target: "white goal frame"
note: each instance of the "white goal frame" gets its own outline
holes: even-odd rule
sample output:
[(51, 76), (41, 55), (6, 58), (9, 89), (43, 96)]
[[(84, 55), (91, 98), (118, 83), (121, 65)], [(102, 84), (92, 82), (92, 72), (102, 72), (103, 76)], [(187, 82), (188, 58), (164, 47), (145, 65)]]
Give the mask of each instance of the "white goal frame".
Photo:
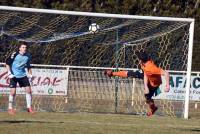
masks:
[(189, 18), (183, 18), (165, 17), (147, 16), (130, 15), (114, 14), (99, 13), (83, 12), (70, 11), (56, 10), (43, 9), (29, 8), (16, 7), (6, 6), (0, 6), (0, 10), (18, 11), (27, 12), (43, 13), (58, 14), (69, 15), (88, 16), (100, 17), (117, 18), (136, 19), (145, 20), (149, 20), (168, 21), (173, 21), (186, 22), (190, 23), (189, 34), (189, 41), (187, 65), (187, 74), (186, 91), (184, 109), (184, 118), (187, 119), (188, 119), (189, 104), (190, 86), (191, 76), (192, 58), (193, 47), (194, 29), (194, 25), (195, 19)]

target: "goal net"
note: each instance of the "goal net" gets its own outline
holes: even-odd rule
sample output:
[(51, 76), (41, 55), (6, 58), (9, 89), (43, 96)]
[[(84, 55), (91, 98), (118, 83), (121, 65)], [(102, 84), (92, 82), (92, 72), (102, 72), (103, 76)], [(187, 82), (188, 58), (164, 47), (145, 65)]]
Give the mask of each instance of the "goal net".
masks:
[[(142, 80), (130, 78), (109, 78), (103, 75), (104, 69), (112, 68), (118, 70), (132, 70), (139, 69), (139, 61), (135, 53), (143, 51), (148, 52), (157, 65), (162, 68), (171, 71), (170, 75), (187, 75), (189, 79), (191, 68), (191, 52), (192, 38), (191, 33), (193, 29), (192, 25), (194, 21), (193, 19), (169, 18), (106, 14), (77, 12), (50, 10), (6, 7), (0, 6), (0, 61), (5, 63), (5, 59), (10, 56), (12, 52), (17, 51), (17, 45), (19, 41), (26, 41), (29, 45), (29, 50), (32, 55), (32, 63), (37, 64), (44, 64), (42, 65), (33, 65), (33, 73), (39, 80), (39, 77), (44, 78), (46, 74), (49, 79), (45, 79), (42, 84), (35, 86), (32, 80), (33, 92), (33, 105), (36, 110), (71, 112), (91, 112), (112, 113), (145, 114), (147, 109), (144, 99), (143, 91), (144, 87)], [(159, 105), (158, 115), (168, 115), (174, 117), (183, 115), (184, 109), (188, 107), (187, 95), (181, 99), (173, 90), (168, 93), (163, 93), (156, 100), (156, 104)], [(3, 75), (4, 81), (7, 85), (0, 87), (2, 96), (0, 99), (0, 107), (5, 110), (8, 102), (7, 94), (8, 94), (8, 81), (6, 75)], [(22, 110), (25, 104), (22, 90), (17, 97), (16, 107)], [(100, 28), (98, 32), (94, 33), (89, 31), (89, 27), (92, 23), (96, 23)], [(53, 80), (60, 83), (60, 86), (51, 84)], [(190, 81), (188, 78), (185, 89), (187, 89)], [(1, 67), (2, 72), (5, 72), (5, 68)], [(61, 79), (56, 81), (54, 78)]]

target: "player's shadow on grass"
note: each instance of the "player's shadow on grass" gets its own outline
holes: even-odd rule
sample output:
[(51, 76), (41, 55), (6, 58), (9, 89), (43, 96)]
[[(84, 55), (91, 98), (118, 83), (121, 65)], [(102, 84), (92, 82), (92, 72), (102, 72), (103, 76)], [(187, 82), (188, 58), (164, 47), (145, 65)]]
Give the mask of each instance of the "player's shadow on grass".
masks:
[(200, 128), (192, 128), (188, 129), (182, 129), (180, 130), (191, 132), (200, 132)]
[(22, 123), (65, 123), (63, 122), (55, 122), (45, 121), (33, 120), (35, 121), (27, 120), (0, 120), (0, 124), (4, 124), (8, 123), (9, 124)]
[(190, 131), (199, 132), (200, 132), (200, 128), (196, 128), (194, 129), (190, 129)]

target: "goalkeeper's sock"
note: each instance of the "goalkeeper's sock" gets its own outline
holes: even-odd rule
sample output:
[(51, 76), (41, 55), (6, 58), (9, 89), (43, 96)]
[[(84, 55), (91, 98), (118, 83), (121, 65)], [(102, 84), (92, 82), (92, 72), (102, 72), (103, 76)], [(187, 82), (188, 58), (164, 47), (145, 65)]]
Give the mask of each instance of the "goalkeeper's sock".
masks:
[(116, 72), (113, 72), (112, 75), (114, 76), (125, 77), (126, 79), (128, 72), (129, 71), (120, 71)]
[(26, 96), (27, 108), (31, 108), (31, 102), (32, 98), (30, 93), (26, 93)]
[(153, 105), (150, 105), (150, 109), (152, 109), (152, 110), (156, 108), (155, 104), (151, 104)]
[(8, 109), (12, 109), (14, 107), (12, 107), (14, 99), (15, 96), (14, 96), (10, 94), (9, 97), (9, 104)]
[(150, 100), (149, 100), (148, 104), (150, 109), (154, 109), (156, 107), (154, 103), (154, 100), (152, 99)]

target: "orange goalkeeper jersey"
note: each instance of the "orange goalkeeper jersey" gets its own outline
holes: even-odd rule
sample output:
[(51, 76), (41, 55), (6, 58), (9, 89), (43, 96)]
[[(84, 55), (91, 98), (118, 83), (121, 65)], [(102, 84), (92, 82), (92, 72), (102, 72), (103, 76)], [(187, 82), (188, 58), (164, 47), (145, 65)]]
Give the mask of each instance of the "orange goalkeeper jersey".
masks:
[(160, 85), (162, 83), (161, 76), (162, 69), (156, 66), (152, 60), (148, 61), (144, 64), (141, 65), (142, 70), (143, 70), (146, 75), (148, 79), (148, 82), (149, 80), (151, 86), (156, 87)]

